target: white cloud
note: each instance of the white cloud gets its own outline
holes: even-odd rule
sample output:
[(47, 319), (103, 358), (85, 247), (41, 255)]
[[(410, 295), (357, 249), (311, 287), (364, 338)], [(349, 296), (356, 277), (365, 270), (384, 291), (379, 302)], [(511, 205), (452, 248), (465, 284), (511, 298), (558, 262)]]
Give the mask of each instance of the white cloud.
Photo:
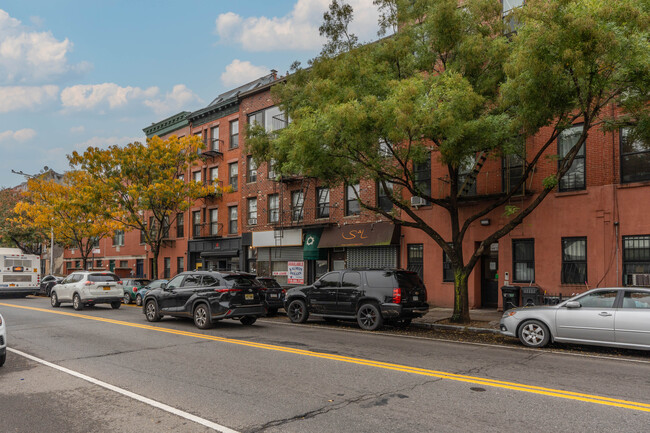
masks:
[(28, 128), (15, 131), (10, 130), (2, 132), (0, 132), (0, 142), (7, 140), (12, 141), (21, 142), (25, 142), (30, 140), (36, 136), (37, 134), (35, 130)]
[(32, 31), (18, 20), (12, 17), (5, 11), (0, 8), (0, 81), (7, 83), (23, 83), (46, 82), (61, 76), (71, 71), (85, 70), (90, 64), (69, 65), (67, 55), (72, 50), (72, 43), (67, 39), (59, 40), (54, 37), (51, 32), (40, 32)]
[(75, 109), (84, 109), (103, 108), (107, 106), (112, 109), (125, 106), (132, 100), (151, 98), (156, 96), (160, 90), (156, 87), (152, 87), (145, 89), (130, 86), (122, 87), (114, 83), (101, 83), (103, 84), (85, 85), (76, 85), (63, 89), (61, 93), (61, 101), (64, 108)]
[(123, 146), (130, 143), (138, 141), (143, 143), (147, 141), (145, 136), (137, 137), (126, 137), (128, 136), (118, 137), (114, 136), (110, 137), (96, 137), (98, 136), (90, 138), (90, 139), (80, 143), (76, 143), (74, 146), (75, 150), (84, 151), (89, 147), (107, 148), (112, 145), (116, 145)]
[(157, 115), (171, 114), (187, 107), (189, 103), (197, 101), (197, 102), (201, 101), (200, 97), (193, 92), (183, 84), (178, 84), (173, 87), (172, 92), (167, 92), (164, 98), (148, 99), (144, 101), (144, 105), (151, 108)]
[(75, 126), (77, 127), (72, 127), (70, 128), (70, 132), (76, 134), (81, 133), (85, 131), (85, 127), (83, 126)]
[(225, 71), (221, 75), (221, 80), (224, 86), (235, 87), (252, 81), (260, 77), (270, 73), (270, 69), (264, 66), (256, 66), (247, 61), (241, 61), (236, 59), (226, 66)]
[(34, 109), (48, 102), (55, 100), (58, 95), (59, 87), (52, 85), (47, 85), (38, 87), (22, 86), (18, 86), (0, 87), (0, 113), (5, 113), (25, 109)]
[[(330, 0), (297, 0), (292, 11), (283, 17), (252, 17), (244, 18), (232, 12), (219, 15), (216, 20), (216, 31), (222, 42), (240, 44), (243, 49), (250, 51), (305, 50), (319, 49), (325, 41), (320, 37), (318, 29), (323, 20), (323, 13), (328, 10)], [(378, 28), (378, 10), (371, 0), (348, 0), (354, 11), (354, 19), (350, 29), (363, 41), (375, 39)]]

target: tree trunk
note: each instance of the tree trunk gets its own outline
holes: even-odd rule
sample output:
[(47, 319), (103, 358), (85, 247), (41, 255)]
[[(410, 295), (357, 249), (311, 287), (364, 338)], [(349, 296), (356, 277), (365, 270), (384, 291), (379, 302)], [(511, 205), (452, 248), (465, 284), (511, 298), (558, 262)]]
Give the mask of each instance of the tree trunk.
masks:
[(455, 270), (454, 295), (454, 311), (450, 321), (454, 323), (469, 323), (470, 319), (468, 297), (468, 277), (469, 273), (462, 269), (460, 270)]

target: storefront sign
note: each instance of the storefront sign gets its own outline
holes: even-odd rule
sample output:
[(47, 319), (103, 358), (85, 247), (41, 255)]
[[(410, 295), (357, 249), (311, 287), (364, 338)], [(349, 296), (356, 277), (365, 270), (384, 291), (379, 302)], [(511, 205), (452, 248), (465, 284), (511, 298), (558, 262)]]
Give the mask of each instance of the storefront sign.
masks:
[(288, 229), (284, 230), (255, 232), (252, 233), (252, 246), (257, 247), (301, 246), (302, 246), (302, 229)]
[(289, 261), (288, 264), (288, 281), (287, 279), (288, 284), (304, 284), (304, 261)]
[(288, 271), (273, 271), (272, 274), (274, 276), (286, 276), (288, 275)]
[(327, 228), (322, 233), (318, 247), (323, 248), (361, 246), (384, 246), (398, 243), (398, 233), (394, 224), (386, 222), (378, 223), (356, 224)]

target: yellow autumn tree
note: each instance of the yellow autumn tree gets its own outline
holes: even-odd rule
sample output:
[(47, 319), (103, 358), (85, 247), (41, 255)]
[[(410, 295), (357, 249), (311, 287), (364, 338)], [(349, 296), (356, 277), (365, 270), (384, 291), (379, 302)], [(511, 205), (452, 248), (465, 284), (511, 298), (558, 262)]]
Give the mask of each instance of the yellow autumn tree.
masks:
[(48, 232), (52, 229), (57, 243), (80, 251), (84, 269), (88, 268), (87, 263), (95, 242), (121, 228), (119, 223), (105, 217), (104, 209), (100, 208), (94, 198), (94, 188), (89, 175), (82, 171), (72, 171), (65, 174), (62, 183), (38, 178), (28, 179), (28, 188), (23, 194), (26, 199), (17, 203), (14, 209), (15, 214), (11, 222), (19, 227), (36, 229)]
[(182, 137), (172, 136), (164, 140), (154, 135), (146, 144), (138, 142), (130, 143), (124, 146), (112, 146), (107, 149), (89, 148), (82, 154), (75, 152), (69, 157), (70, 164), (87, 172), (96, 186), (94, 200), (105, 208), (105, 217), (114, 221), (127, 228), (141, 231), (145, 243), (149, 246), (152, 253), (154, 266), (151, 277), (157, 279), (157, 267), (159, 252), (171, 226), (175, 223), (178, 214), (186, 211), (197, 198), (209, 195), (219, 196), (224, 192), (218, 184), (206, 184), (192, 181), (186, 182), (183, 175), (190, 166), (200, 158), (199, 152), (205, 144), (197, 137)]

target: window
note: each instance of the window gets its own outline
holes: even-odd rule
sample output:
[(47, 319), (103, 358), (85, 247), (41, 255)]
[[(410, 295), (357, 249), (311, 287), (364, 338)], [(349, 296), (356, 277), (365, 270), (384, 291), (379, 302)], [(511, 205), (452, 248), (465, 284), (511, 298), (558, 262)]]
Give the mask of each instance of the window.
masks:
[(214, 209), (210, 209), (209, 211), (210, 225), (210, 235), (218, 235), (219, 233), (218, 220), (218, 209), (216, 208)]
[(184, 237), (184, 214), (182, 213), (178, 213), (177, 216), (176, 223), (177, 237), (180, 238)]
[[(583, 143), (571, 166), (559, 182), (559, 191), (568, 191), (585, 189), (585, 145)], [(558, 136), (558, 156), (559, 154), (558, 168), (561, 167), (563, 159), (578, 141), (583, 129), (583, 125), (578, 125), (565, 130)]]
[(294, 191), (291, 193), (292, 207), (292, 221), (297, 222), (303, 220), (304, 196), (302, 191)]
[(407, 244), (407, 270), (415, 272), (423, 279), (423, 266), (424, 262), (423, 257), (423, 244)]
[(192, 215), (193, 237), (197, 237), (201, 236), (201, 216), (200, 211), (194, 211), (193, 210)]
[(162, 237), (165, 239), (169, 239), (169, 235), (170, 225), (169, 217), (170, 216), (166, 215), (163, 217), (162, 226)]
[(279, 194), (273, 194), (268, 196), (268, 223), (277, 223), (279, 220)]
[(360, 205), (357, 196), (359, 193), (359, 183), (354, 185), (347, 185), (345, 193), (345, 215), (347, 216), (360, 214)]
[(562, 238), (562, 260), (561, 283), (566, 284), (584, 284), (587, 280), (587, 237), (569, 237), (567, 238)]
[(239, 163), (236, 162), (229, 164), (229, 183), (232, 187), (233, 191), (237, 191), (238, 187), (238, 164)]
[(638, 236), (623, 236), (622, 240), (623, 244), (623, 281), (625, 285), (635, 285), (634, 274), (650, 274), (650, 235), (642, 235)]
[(273, 159), (271, 159), (268, 163), (268, 179), (274, 180), (277, 177), (276, 168), (277, 161)]
[(212, 167), (209, 172), (211, 184), (213, 184), (213, 185), (217, 183), (219, 178), (218, 170), (218, 166), (216, 167)]
[[(199, 131), (194, 134), (204, 145), (205, 143), (205, 141), (203, 131)], [(199, 153), (199, 155), (202, 151), (203, 150), (198, 147), (197, 148), (197, 153)]]
[(220, 152), (219, 133), (219, 126), (216, 126), (211, 128), (211, 145), (209, 150), (214, 150), (212, 151)]
[(179, 273), (184, 272), (184, 257), (177, 257), (177, 273)]
[(534, 239), (523, 239), (521, 240), (513, 240), (512, 246), (513, 262), (513, 282), (524, 283), (535, 282), (534, 249)]
[(128, 261), (126, 260), (120, 260), (119, 264), (120, 266), (118, 267), (122, 268), (126, 268), (130, 267), (128, 265)]
[(184, 182), (185, 181), (185, 177), (184, 174), (178, 174), (178, 178), (179, 180)]
[(170, 278), (171, 270), (171, 260), (169, 257), (165, 257), (164, 259), (163, 276), (164, 279), (168, 279)]
[(476, 176), (472, 174), (476, 164), (477, 159), (473, 156), (469, 156), (461, 163), (458, 169), (458, 185), (459, 193), (463, 196), (474, 196), (477, 194), (476, 183)]
[(422, 194), (427, 196), (431, 196), (431, 158), (429, 154), (424, 162), (414, 164), (414, 174), (415, 184)]
[(360, 287), (361, 285), (361, 277), (360, 273), (356, 272), (347, 272), (343, 274), (342, 285), (342, 287)]
[(237, 234), (238, 230), (237, 224), (238, 222), (238, 213), (237, 206), (232, 206), (230, 207), (229, 208), (229, 234)]
[(288, 123), (284, 114), (278, 106), (274, 106), (263, 110), (261, 110), (248, 116), (248, 122), (252, 124), (256, 123), (263, 126), (267, 132), (270, 132), (285, 128)]
[(600, 291), (593, 293), (588, 294), (575, 300), (580, 303), (581, 307), (586, 308), (613, 308), (614, 304), (618, 291), (616, 290), (607, 290), (603, 291)]
[(392, 182), (385, 182), (387, 188), (385, 191), (382, 182), (378, 181), (377, 184), (377, 206), (386, 212), (390, 212), (393, 208), (393, 203), (388, 196), (393, 194), (393, 186)]
[(248, 155), (250, 156), (247, 156), (247, 182), (249, 183), (256, 182), (257, 180), (257, 166), (252, 156)]
[(122, 230), (116, 230), (113, 239), (113, 245), (116, 246), (124, 246), (124, 242), (125, 240), (124, 235), (124, 231)]
[(249, 225), (256, 225), (257, 223), (257, 198), (253, 197), (254, 198), (248, 198), (247, 200), (248, 222)]
[(97, 260), (96, 261), (96, 267), (98, 268), (102, 268), (103, 264), (103, 261), (99, 259)]
[(445, 251), (443, 249), (443, 274), (442, 276), (443, 282), (453, 282), (455, 281), (453, 269), (451, 260)]
[[(525, 169), (524, 158), (515, 154), (513, 155), (506, 155), (502, 160), (502, 182), (503, 192), (509, 193), (511, 189), (518, 185), (522, 178)], [(515, 192), (515, 194), (523, 194), (524, 190), (524, 185), (522, 184)]]
[(326, 274), (319, 280), (321, 284), (320, 288), (331, 287), (339, 287), (340, 272), (331, 272)]
[(329, 196), (330, 193), (329, 188), (321, 187), (316, 189), (317, 193), (317, 218), (329, 218), (330, 215), (329, 208), (330, 201)]
[(91, 239), (93, 248), (99, 248), (100, 246), (100, 239), (98, 237), (94, 237), (92, 238)]
[(502, 0), (502, 16), (504, 17), (504, 21), (506, 25), (506, 34), (512, 33), (517, 31), (519, 24), (515, 18), (511, 16), (508, 16), (513, 9), (523, 6), (525, 0)]
[(391, 149), (389, 145), (384, 139), (380, 139), (379, 142), (379, 151), (378, 149), (379, 156), (384, 157), (390, 157), (393, 155)]
[(624, 296), (622, 308), (641, 309), (650, 309), (650, 293), (644, 292), (626, 291)]
[(194, 171), (193, 174), (193, 181), (196, 182), (200, 183), (201, 181), (201, 172), (200, 170), (198, 171)]
[(524, 4), (524, 0), (502, 0), (502, 6), (504, 15), (511, 11), (512, 10), (523, 5)]
[(628, 139), (630, 132), (630, 128), (624, 128), (620, 130), (621, 154), (621, 182), (624, 183), (650, 180), (650, 143), (644, 143), (641, 139), (634, 140)]
[(240, 121), (237, 120), (230, 122), (230, 149), (238, 148), (239, 144), (239, 122)]
[(140, 230), (140, 244), (144, 244), (146, 241), (146, 231), (144, 230)]

